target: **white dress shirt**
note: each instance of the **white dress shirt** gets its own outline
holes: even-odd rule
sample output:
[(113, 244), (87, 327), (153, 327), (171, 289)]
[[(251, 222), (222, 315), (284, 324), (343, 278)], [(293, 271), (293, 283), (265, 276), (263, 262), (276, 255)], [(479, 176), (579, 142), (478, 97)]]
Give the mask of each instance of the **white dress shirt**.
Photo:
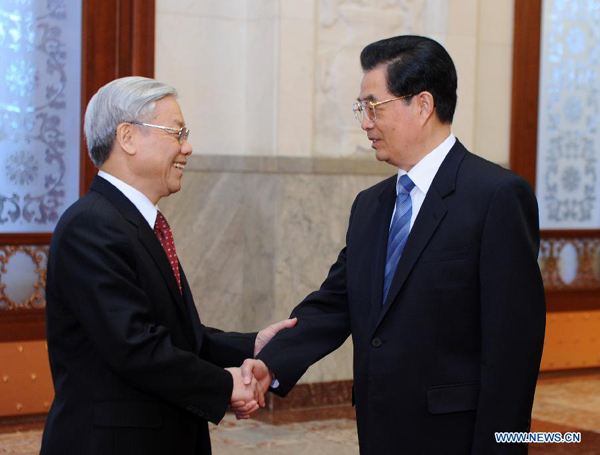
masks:
[(114, 176), (104, 171), (100, 170), (97, 175), (114, 185), (117, 189), (123, 193), (125, 197), (131, 201), (139, 211), (153, 230), (154, 228), (158, 209), (145, 195), (133, 187)]
[[(442, 143), (418, 162), (408, 173), (408, 175), (415, 185), (410, 194), (412, 202), (412, 213), (410, 225), (411, 230), (428, 191), (434, 178), (446, 156), (454, 145), (456, 141), (455, 136), (451, 133)], [(399, 178), (407, 172), (399, 168), (397, 179), (396, 194), (398, 191), (398, 184)], [(394, 211), (392, 215), (392, 221), (396, 209), (394, 206)]]

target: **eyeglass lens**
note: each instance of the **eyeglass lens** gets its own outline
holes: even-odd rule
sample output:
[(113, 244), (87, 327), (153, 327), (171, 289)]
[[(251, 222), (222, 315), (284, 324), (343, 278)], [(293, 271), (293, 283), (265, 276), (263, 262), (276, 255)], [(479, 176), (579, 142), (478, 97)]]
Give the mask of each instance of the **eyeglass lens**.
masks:
[(187, 141), (189, 136), (189, 129), (185, 127), (184, 127), (180, 129), (179, 134), (179, 142), (182, 143), (185, 141)]
[(369, 103), (364, 101), (359, 103), (354, 103), (353, 108), (354, 113), (356, 118), (361, 123), (365, 114), (370, 121), (375, 120), (375, 108)]

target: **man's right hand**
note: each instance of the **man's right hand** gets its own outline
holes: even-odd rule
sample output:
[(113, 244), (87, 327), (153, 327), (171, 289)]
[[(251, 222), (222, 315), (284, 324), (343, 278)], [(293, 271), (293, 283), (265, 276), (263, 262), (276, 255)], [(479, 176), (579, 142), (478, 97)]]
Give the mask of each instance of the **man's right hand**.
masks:
[(250, 415), (258, 410), (259, 406), (264, 407), (265, 405), (264, 393), (262, 388), (254, 377), (246, 382), (242, 376), (242, 372), (240, 368), (225, 368), (233, 376), (233, 388), (230, 402), (238, 418), (249, 418)]
[[(272, 382), (273, 377), (269, 369), (262, 361), (253, 359), (246, 359), (241, 368), (242, 375), (244, 384), (250, 385), (257, 381), (257, 385), (261, 392), (263, 398)], [(237, 419), (248, 419), (253, 412), (248, 412), (248, 406), (244, 405), (240, 403), (232, 403), (231, 407), (235, 414)]]
[(251, 384), (252, 379), (256, 379), (264, 396), (272, 382), (273, 378), (272, 374), (264, 362), (260, 360), (252, 359), (246, 359), (241, 367), (242, 376), (245, 384)]

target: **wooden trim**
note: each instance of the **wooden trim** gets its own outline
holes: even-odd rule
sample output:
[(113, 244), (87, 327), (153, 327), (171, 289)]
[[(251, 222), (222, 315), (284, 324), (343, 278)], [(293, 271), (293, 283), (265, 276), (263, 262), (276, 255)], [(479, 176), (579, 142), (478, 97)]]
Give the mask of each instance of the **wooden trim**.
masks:
[(153, 78), (154, 72), (154, 52), (155, 30), (155, 2), (146, 0), (120, 1), (118, 16), (119, 27), (118, 40), (118, 62), (117, 77), (136, 75)]
[[(105, 0), (101, 2), (93, 0), (83, 0), (82, 71), (81, 111), (82, 119), (89, 101), (99, 88), (116, 78), (134, 75), (154, 77), (155, 19), (155, 0)], [(86, 147), (82, 120), (81, 149), (81, 166), (80, 194), (83, 195), (89, 188), (97, 170), (89, 158)]]
[(555, 382), (557, 379), (570, 378), (575, 376), (582, 377), (596, 376), (600, 374), (600, 368), (596, 367), (590, 368), (576, 368), (564, 370), (540, 371), (538, 378), (538, 384), (543, 383), (548, 383)]
[(19, 310), (4, 311), (0, 312), (0, 342), (22, 341), (41, 340), (46, 338), (45, 317), (45, 309), (25, 309)]
[(582, 311), (600, 310), (600, 288), (596, 289), (576, 290), (566, 290), (546, 291), (546, 300), (547, 312), (559, 312)]
[(542, 0), (515, 0), (514, 19), (514, 36), (512, 94), (510, 157), (510, 168), (528, 180), (535, 189), (536, 177), (536, 164), (538, 113), (539, 81), (541, 26)]
[(52, 233), (26, 233), (22, 234), (0, 234), (0, 245), (47, 245), (51, 243)]
[(106, 0), (99, 2), (92, 0), (83, 0), (82, 51), (81, 107), (81, 148), (80, 185), (80, 194), (84, 194), (88, 190), (96, 170), (88, 156), (83, 129), (83, 120), (86, 106), (93, 95), (100, 87), (116, 77), (116, 73), (118, 49), (117, 42), (118, 25), (115, 21), (117, 14), (118, 0)]
[(47, 412), (42, 414), (38, 414), (18, 416), (0, 417), (0, 434), (22, 432), (34, 430), (43, 430), (47, 416)]
[(590, 238), (600, 237), (600, 229), (590, 230), (543, 230), (540, 232), (542, 238), (559, 238), (557, 239), (566, 238)]

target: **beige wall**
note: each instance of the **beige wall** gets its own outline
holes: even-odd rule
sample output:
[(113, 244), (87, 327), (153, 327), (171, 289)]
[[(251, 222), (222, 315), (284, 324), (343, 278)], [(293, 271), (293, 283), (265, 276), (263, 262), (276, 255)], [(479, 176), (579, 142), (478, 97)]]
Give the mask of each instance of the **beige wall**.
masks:
[(315, 0), (218, 0), (173, 2), (157, 0), (156, 77), (177, 87), (181, 95), (181, 103), (192, 133), (191, 140), (197, 154), (220, 155), (372, 158), (372, 150), (353, 117), (350, 106), (357, 94), (362, 75), (358, 59), (361, 49), (370, 42), (393, 35), (411, 33), (428, 35), (445, 45), (455, 61), (459, 77), (459, 100), (453, 129), (455, 133), (472, 151), (501, 164), (508, 164), (512, 51), (513, 0), (407, 0), (403, 1)]

